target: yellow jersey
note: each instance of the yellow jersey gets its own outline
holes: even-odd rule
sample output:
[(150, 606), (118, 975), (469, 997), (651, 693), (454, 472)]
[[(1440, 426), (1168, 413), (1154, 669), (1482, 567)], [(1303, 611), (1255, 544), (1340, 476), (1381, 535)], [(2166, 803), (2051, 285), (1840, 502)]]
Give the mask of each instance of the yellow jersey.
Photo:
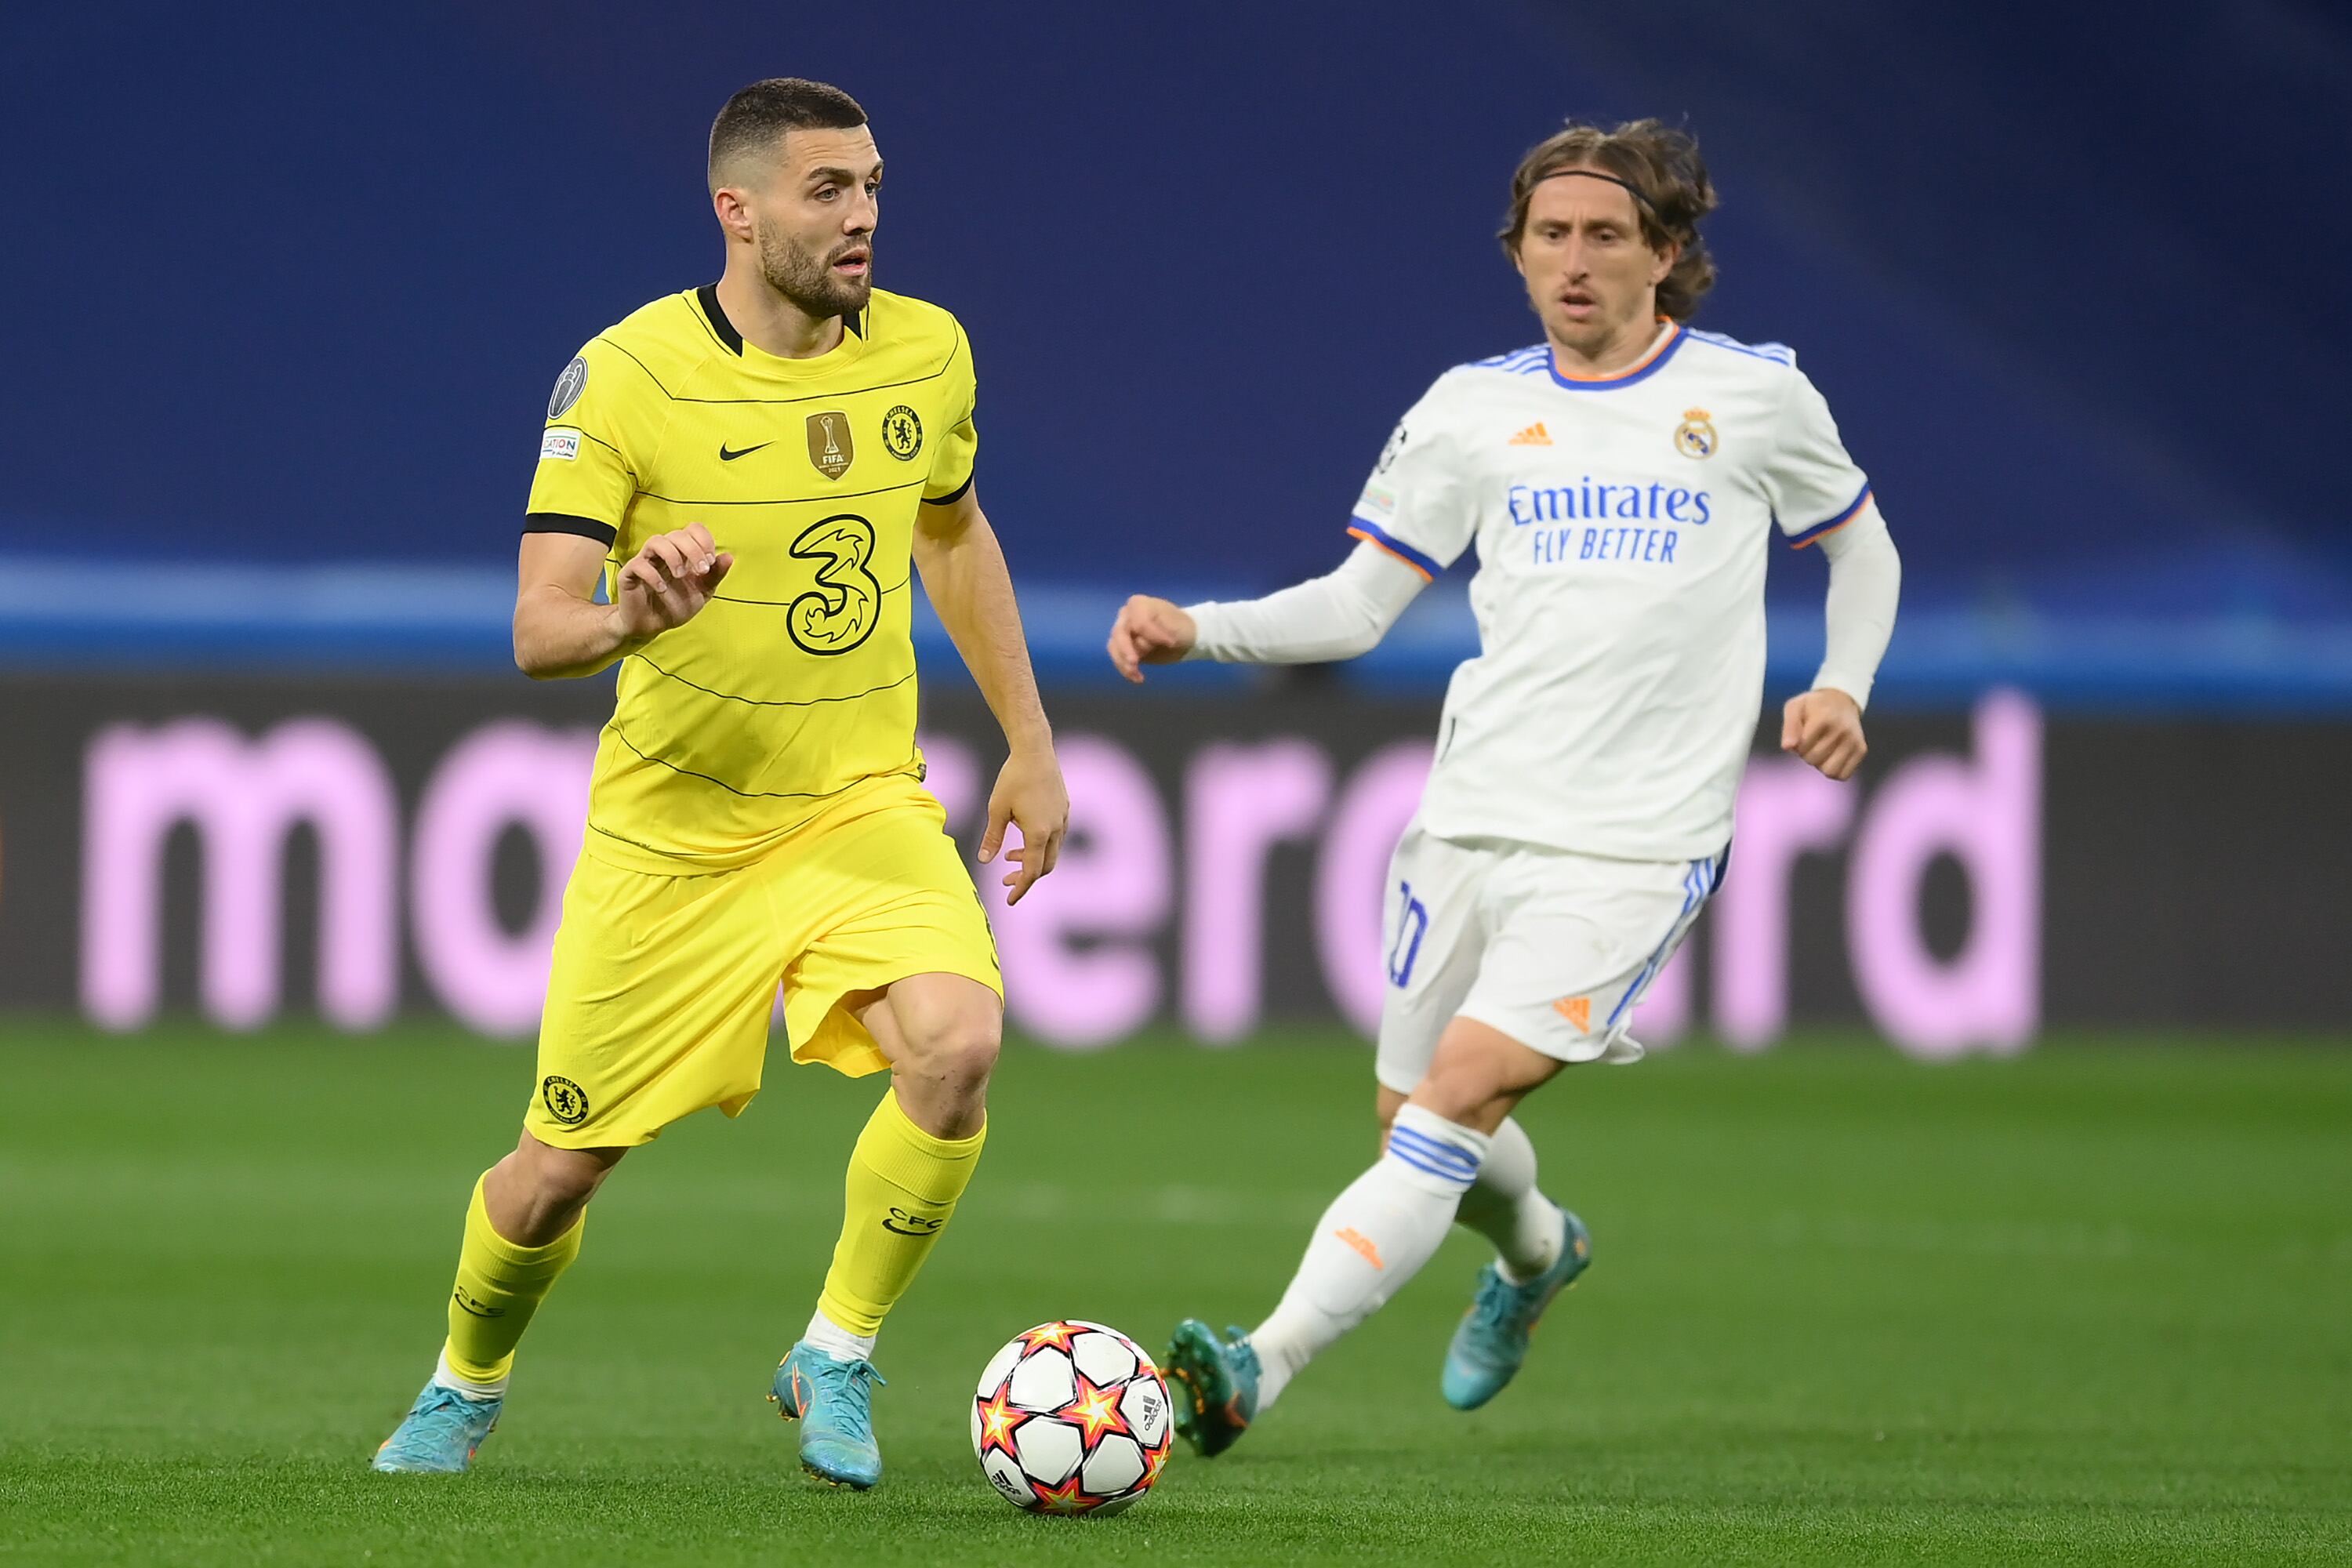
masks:
[(601, 734), (591, 790), (588, 851), (625, 867), (666, 875), (726, 869), (753, 861), (861, 780), (921, 771), (914, 739), (917, 666), (910, 635), (911, 540), (919, 505), (960, 498), (973, 478), (975, 382), (969, 344), (955, 317), (937, 306), (876, 289), (832, 352), (808, 359), (778, 358), (742, 340), (709, 286), (652, 302), (592, 340), (562, 372), (551, 399), (525, 530), (578, 533), (607, 543), (606, 583), (649, 537), (700, 521), (735, 562), (719, 591), (695, 617), (621, 660), (614, 712)]

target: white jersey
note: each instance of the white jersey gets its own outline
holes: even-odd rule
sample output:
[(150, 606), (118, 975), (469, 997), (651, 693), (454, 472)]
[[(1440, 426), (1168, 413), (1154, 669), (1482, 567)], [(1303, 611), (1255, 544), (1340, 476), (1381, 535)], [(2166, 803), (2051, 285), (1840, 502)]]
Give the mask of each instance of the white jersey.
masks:
[(1867, 479), (1844, 451), (1824, 401), (1780, 344), (1754, 345), (1672, 325), (1637, 364), (1603, 379), (1562, 378), (1545, 344), (1456, 368), (1442, 375), (1395, 429), (1357, 504), (1350, 531), (1433, 576), (1475, 543), (1479, 565), (1469, 588), (1483, 651), (1456, 668), (1449, 686), (1420, 824), (1440, 838), (1501, 839), (1616, 858), (1683, 862), (1716, 855), (1730, 837), (1734, 797), (1758, 721), (1765, 658), (1765, 547), (1773, 526), (1799, 547), (1859, 516), (1870, 500)]

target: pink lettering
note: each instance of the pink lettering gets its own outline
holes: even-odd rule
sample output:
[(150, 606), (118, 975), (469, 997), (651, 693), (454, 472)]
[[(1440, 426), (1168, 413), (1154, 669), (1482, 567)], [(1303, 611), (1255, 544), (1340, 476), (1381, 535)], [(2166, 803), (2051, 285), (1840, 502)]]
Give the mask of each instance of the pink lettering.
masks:
[(1167, 813), (1150, 777), (1130, 752), (1104, 737), (1082, 734), (1065, 738), (1057, 748), (1072, 802), (1071, 831), (1055, 872), (1035, 885), (1018, 908), (1008, 908), (1001, 880), (1011, 865), (1002, 859), (978, 873), (999, 942), (1013, 1022), (1050, 1043), (1074, 1048), (1099, 1048), (1144, 1026), (1160, 1004), (1161, 964), (1150, 942), (1168, 919), (1174, 887)]
[(1738, 792), (1734, 851), (1713, 919), (1713, 1023), (1726, 1044), (1738, 1050), (1759, 1051), (1777, 1039), (1786, 1025), (1790, 876), (1799, 854), (1834, 848), (1853, 818), (1856, 794), (1791, 757), (1752, 761)]
[(154, 728), (112, 725), (92, 740), (86, 760), (81, 991), (86, 1012), (106, 1028), (131, 1029), (152, 1018), (161, 985), (162, 864), (165, 840), (176, 823), (191, 822), (202, 838), (204, 875), (201, 991), (206, 1015), (228, 1028), (250, 1029), (268, 1021), (281, 1004), (282, 852), (287, 836), (298, 821), (313, 826), (320, 847), (320, 1004), (325, 1016), (341, 1028), (358, 1030), (383, 1024), (396, 1005), (398, 955), (394, 910), (397, 806), (390, 777), (374, 748), (350, 727), (325, 718), (291, 719), (252, 742), (222, 721), (192, 717)]
[[(1918, 757), (1903, 763), (1879, 790), (1853, 851), (1848, 887), (1847, 931), (1857, 986), (1874, 1019), (1899, 1048), (1920, 1058), (1952, 1058), (1977, 1045), (2007, 1055), (2028, 1044), (2039, 1021), (2041, 721), (2031, 703), (2015, 692), (1995, 692), (1979, 703), (1975, 717), (1975, 763), (1947, 756)], [(1942, 853), (1957, 858), (1971, 879), (1973, 919), (1965, 948), (1948, 963), (1937, 960), (1927, 946), (1918, 918), (1918, 891), (1928, 864)]]
[(1381, 919), (1388, 866), (1406, 826), (1417, 811), (1434, 752), (1429, 741), (1398, 742), (1373, 754), (1357, 768), (1341, 793), (1322, 847), (1317, 876), (1316, 922), (1318, 954), (1326, 986), (1343, 1016), (1362, 1034), (1375, 1034), (1387, 982), (1381, 950)]
[(1281, 739), (1253, 747), (1214, 744), (1195, 756), (1188, 771), (1182, 1006), (1184, 1020), (1195, 1034), (1213, 1042), (1232, 1041), (1255, 1028), (1261, 1015), (1265, 857), (1276, 842), (1303, 836), (1316, 826), (1331, 792), (1331, 765), (1320, 749), (1305, 740)]
[[(533, 1033), (543, 1005), (551, 948), (561, 914), (563, 892), (581, 844), (596, 742), (593, 730), (551, 731), (522, 721), (488, 724), (463, 739), (443, 760), (425, 790), (415, 825), (411, 863), (412, 929), (421, 966), (443, 1004), (467, 1026), (496, 1037)], [(489, 879), (499, 837), (509, 825), (522, 827), (533, 838), (542, 880), (533, 919), (519, 932), (505, 929), (492, 901)]]

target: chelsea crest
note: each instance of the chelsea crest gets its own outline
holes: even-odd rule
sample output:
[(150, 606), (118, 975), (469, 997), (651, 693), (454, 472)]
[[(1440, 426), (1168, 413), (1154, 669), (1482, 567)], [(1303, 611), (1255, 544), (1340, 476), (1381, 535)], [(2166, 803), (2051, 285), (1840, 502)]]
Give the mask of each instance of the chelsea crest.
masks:
[(912, 407), (903, 404), (891, 407), (882, 419), (882, 431), (885, 446), (893, 457), (904, 460), (913, 458), (919, 450), (922, 440), (922, 427), (919, 416)]

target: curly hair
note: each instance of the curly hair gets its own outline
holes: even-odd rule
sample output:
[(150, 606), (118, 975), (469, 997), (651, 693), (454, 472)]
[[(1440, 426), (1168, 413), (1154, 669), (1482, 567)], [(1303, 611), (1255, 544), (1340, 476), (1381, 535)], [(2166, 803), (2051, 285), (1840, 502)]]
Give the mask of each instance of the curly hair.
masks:
[(1571, 169), (1591, 169), (1620, 180), (1632, 189), (1644, 242), (1655, 252), (1679, 247), (1675, 262), (1657, 288), (1657, 310), (1677, 321), (1688, 321), (1716, 280), (1716, 269), (1696, 226), (1717, 205), (1717, 195), (1693, 135), (1646, 117), (1608, 129), (1570, 120), (1562, 130), (1528, 151), (1513, 175), (1511, 211), (1497, 236), (1506, 252), (1516, 263), (1535, 189), (1546, 180)]

